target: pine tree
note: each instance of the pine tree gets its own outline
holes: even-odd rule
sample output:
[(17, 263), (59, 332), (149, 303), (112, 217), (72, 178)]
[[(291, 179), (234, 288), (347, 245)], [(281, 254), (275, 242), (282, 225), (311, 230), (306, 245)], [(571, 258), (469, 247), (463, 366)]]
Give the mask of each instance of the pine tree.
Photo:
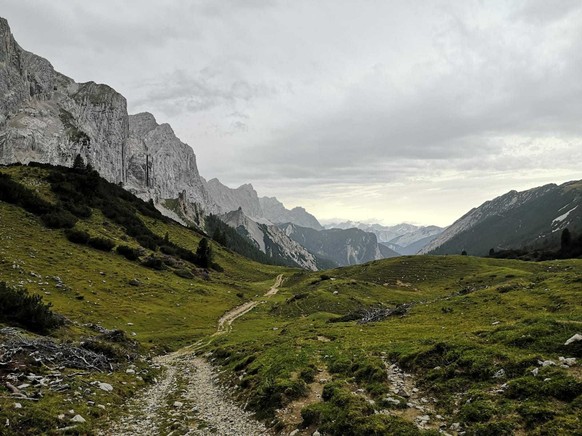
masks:
[(205, 268), (209, 268), (212, 263), (212, 259), (213, 255), (211, 246), (210, 246), (209, 242), (206, 238), (202, 238), (199, 243), (196, 253), (197, 263), (200, 267)]
[(561, 235), (561, 250), (563, 251), (567, 249), (568, 249), (571, 244), (572, 240), (572, 237), (570, 232), (568, 228), (564, 228)]
[(81, 170), (85, 170), (86, 168), (84, 161), (80, 154), (77, 154), (74, 161), (73, 166), (74, 169)]

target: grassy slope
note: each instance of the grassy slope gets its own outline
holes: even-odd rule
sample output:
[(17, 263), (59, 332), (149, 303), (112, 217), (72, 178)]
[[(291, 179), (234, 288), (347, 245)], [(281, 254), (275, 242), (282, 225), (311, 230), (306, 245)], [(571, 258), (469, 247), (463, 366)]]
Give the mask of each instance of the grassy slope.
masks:
[[(233, 333), (217, 337), (211, 345), (216, 357), (235, 375), (241, 398), (265, 417), (275, 417), (275, 409), (305, 394), (316, 367), (332, 372), (330, 388), (337, 382), (342, 388), (315, 411), (316, 420), (332, 434), (414, 434), (416, 430), (400, 419), (388, 420), (380, 418), (354, 396), (342, 397), (343, 391), (363, 388), (379, 405), (388, 388), (381, 356), (415, 373), (421, 386), (439, 399), (438, 410), (477, 434), (503, 434), (504, 429), (523, 429), (529, 433), (551, 434), (580, 432), (581, 400), (563, 396), (567, 384), (579, 396), (579, 369), (543, 369), (537, 379), (530, 372), (538, 358), (582, 357), (581, 346), (563, 347), (564, 340), (579, 332), (582, 321), (582, 262), (578, 260), (536, 263), (455, 256), (402, 257), (325, 272), (334, 280), (321, 280), (320, 273), (308, 273), (254, 263), (215, 246), (216, 260), (224, 269), (224, 273), (211, 272), (210, 280), (181, 278), (169, 271), (153, 271), (113, 253), (105, 253), (67, 241), (62, 230), (46, 230), (38, 218), (12, 206), (0, 202), (0, 279), (40, 294), (61, 313), (78, 323), (57, 333), (64, 338), (78, 338), (88, 333), (80, 324), (90, 322), (135, 333), (142, 346), (173, 349), (192, 342), (215, 331), (217, 319), (227, 310), (266, 291), (277, 274), (284, 273), (288, 278), (280, 292), (234, 323)], [(363, 325), (352, 322), (330, 323), (326, 321), (362, 307), (395, 305), (401, 303), (413, 303), (409, 315)], [(48, 423), (65, 408), (72, 408), (89, 418), (105, 413), (86, 406), (83, 401), (64, 405), (62, 395), (50, 396), (18, 413), (46, 414)], [(186, 248), (195, 249), (201, 236), (178, 225), (142, 218), (149, 228)], [(77, 227), (112, 238), (125, 245), (138, 245), (96, 210), (90, 219), (77, 223)], [(12, 167), (2, 169), (49, 200), (54, 200), (49, 186), (40, 182), (41, 168)], [(125, 387), (112, 398), (98, 392), (98, 401), (116, 404), (143, 384), (119, 372), (99, 378)], [(507, 381), (516, 388), (505, 394), (492, 394), (492, 389)], [(507, 373), (507, 379), (492, 379), (492, 375), (502, 367)], [(549, 391), (542, 378), (552, 378), (558, 386)], [(46, 276), (59, 276), (67, 288), (57, 289), (55, 280)], [(472, 413), (467, 403), (489, 412), (484, 414)], [(0, 399), (6, 414), (12, 401)], [(137, 288), (128, 284), (134, 277), (143, 284)], [(339, 432), (332, 421), (351, 428)], [(42, 279), (32, 276), (31, 272), (43, 275)]]
[[(299, 273), (288, 281), (271, 306), (262, 306), (260, 311), (238, 321), (232, 334), (215, 347), (228, 368), (244, 371), (241, 385), (263, 411), (275, 402), (275, 409), (293, 398), (294, 392), (302, 389), (301, 375), (312, 365), (329, 371), (353, 391), (360, 386), (378, 401), (389, 392), (380, 357), (399, 364), (417, 375), (421, 386), (439, 399), (438, 410), (454, 422), (459, 421), (474, 434), (504, 434), (521, 429), (542, 434), (568, 433), (582, 430), (580, 398), (572, 400), (582, 392), (581, 373), (578, 369), (543, 369), (537, 378), (530, 374), (538, 359), (582, 356), (582, 346), (562, 346), (566, 340), (582, 328), (582, 260), (539, 263), (530, 263), (456, 256), (423, 256), (398, 258), (325, 272), (334, 280), (320, 280), (317, 274)], [(353, 322), (327, 323), (329, 319), (363, 306), (400, 304), (413, 303), (409, 315), (363, 325)], [(372, 429), (370, 422), (379, 419), (374, 415), (363, 418), (355, 413), (348, 421), (360, 422), (344, 434), (381, 434), (417, 432), (401, 422), (386, 422)], [(330, 421), (341, 421), (345, 402), (340, 407), (323, 413), (319, 424), (330, 433), (342, 434)], [(505, 394), (491, 393), (505, 381), (514, 389)], [(491, 411), (480, 415), (473, 413), (466, 402), (471, 399), (477, 409)], [(492, 376), (503, 367), (506, 378), (496, 379)], [(555, 386), (543, 385), (543, 378), (553, 378)], [(244, 364), (247, 355), (255, 356), (251, 364)], [(532, 388), (524, 394), (520, 390), (525, 383)], [(287, 379), (296, 380), (295, 385), (288, 387)]]
[[(213, 244), (216, 262), (224, 268), (223, 272), (211, 271), (208, 281), (201, 276), (190, 279), (182, 278), (170, 271), (158, 271), (146, 268), (113, 252), (107, 253), (82, 245), (73, 244), (66, 239), (63, 231), (44, 228), (38, 217), (12, 205), (0, 201), (0, 280), (43, 296), (44, 301), (53, 304), (53, 310), (66, 316), (73, 324), (56, 332), (55, 336), (68, 340), (78, 340), (94, 334), (81, 324), (96, 323), (110, 329), (122, 329), (130, 337), (139, 341), (143, 348), (156, 350), (175, 349), (215, 332), (218, 318), (225, 312), (258, 294), (263, 294), (283, 268), (265, 265), (250, 261)], [(56, 420), (57, 415), (73, 409), (90, 421), (85, 428), (91, 428), (91, 419), (109, 413), (87, 405), (83, 398), (74, 397), (73, 403), (63, 403), (67, 394), (48, 393), (40, 403), (23, 403), (24, 408), (12, 413), (14, 400), (3, 398), (3, 385), (0, 390), (0, 418), (9, 417), (14, 424), (28, 422), (29, 429), (49, 428), (64, 425)], [(115, 240), (116, 244), (137, 247), (137, 243), (95, 209), (90, 219), (77, 221), (76, 228), (88, 231), (93, 236), (104, 236)], [(107, 381), (116, 386), (116, 393), (108, 396), (99, 391), (91, 399), (97, 402), (116, 404), (144, 384), (121, 372), (107, 375), (93, 374), (101, 381)], [(185, 248), (195, 250), (202, 236), (179, 225), (141, 217), (150, 229), (162, 236), (168, 233), (170, 239)], [(39, 168), (10, 167), (1, 169), (48, 201), (55, 200), (48, 183), (41, 181), (47, 170)], [(138, 279), (141, 286), (130, 286), (129, 281)], [(58, 289), (56, 277), (60, 278), (65, 287)]]

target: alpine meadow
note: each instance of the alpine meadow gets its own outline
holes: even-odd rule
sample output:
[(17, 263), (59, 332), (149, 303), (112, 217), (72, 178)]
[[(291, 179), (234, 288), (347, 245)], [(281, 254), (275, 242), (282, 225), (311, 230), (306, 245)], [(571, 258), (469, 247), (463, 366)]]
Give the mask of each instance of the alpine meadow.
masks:
[(0, 435), (164, 435), (413, 436), (582, 435), (582, 207), (581, 144), (582, 4), (525, 0), (513, 3), (446, 0), (442, 2), (305, 1), (107, 1), (95, 3), (0, 0)]

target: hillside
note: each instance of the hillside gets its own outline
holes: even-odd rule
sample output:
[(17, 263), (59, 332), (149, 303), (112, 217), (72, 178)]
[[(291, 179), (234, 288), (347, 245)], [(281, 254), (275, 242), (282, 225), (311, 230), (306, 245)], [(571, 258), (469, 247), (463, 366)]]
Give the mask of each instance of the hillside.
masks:
[(420, 253), (447, 254), (457, 254), (464, 250), (473, 255), (487, 255), (492, 247), (495, 251), (527, 247), (542, 249), (554, 249), (559, 247), (561, 231), (566, 228), (577, 234), (582, 232), (582, 183), (577, 180), (559, 185), (551, 184), (521, 192), (512, 191), (485, 203), (469, 212), (460, 218), (429, 244), (422, 249)]
[[(113, 416), (116, 407), (143, 385), (151, 382), (157, 371), (136, 354), (159, 353), (192, 343), (214, 332), (217, 321), (225, 311), (242, 303), (269, 286), (282, 269), (253, 262), (211, 243), (216, 266), (207, 270), (175, 254), (195, 252), (203, 235), (166, 219), (150, 206), (102, 179), (92, 179), (90, 187), (107, 193), (110, 202), (104, 204), (97, 193), (93, 207), (77, 211), (83, 218), (76, 217), (75, 230), (136, 250), (140, 258), (131, 260), (109, 248), (96, 249), (89, 245), (70, 242), (65, 234), (68, 230), (46, 227), (48, 220), (17, 206), (0, 200), (0, 282), (42, 296), (44, 302), (52, 303), (52, 310), (66, 317), (67, 324), (53, 333), (54, 340), (71, 341), (75, 344), (92, 343), (93, 350), (115, 356), (111, 363), (116, 370), (111, 375), (91, 368), (83, 378), (72, 374), (84, 372), (62, 363), (61, 374), (71, 388), (58, 391), (33, 385), (33, 392), (43, 392), (41, 401), (0, 398), (2, 423), (10, 418), (12, 434), (38, 434), (64, 425), (67, 421), (58, 420), (58, 415), (72, 408), (87, 421), (77, 431), (90, 430), (102, 417)], [(0, 168), (0, 176), (16, 182), (50, 205), (58, 205), (64, 188), (69, 188), (68, 195), (75, 191), (73, 183), (62, 184), (69, 176), (79, 176), (74, 170), (45, 167), (12, 166)], [(136, 237), (128, 235), (132, 218), (138, 219), (163, 245), (154, 250), (142, 246), (149, 243), (142, 232)], [(72, 395), (72, 389), (84, 385), (84, 380), (95, 380), (115, 386), (112, 394), (98, 389), (94, 394)], [(6, 377), (19, 374), (18, 366), (12, 368), (10, 353), (2, 347), (0, 360), (5, 364), (0, 371), (4, 390)], [(29, 372), (46, 377), (48, 369), (32, 363)], [(107, 341), (105, 332), (117, 332), (123, 337), (122, 343)], [(118, 207), (127, 211), (124, 224), (110, 211)], [(3, 346), (14, 339), (9, 331), (0, 330)], [(125, 345), (137, 340), (138, 349), (125, 350)], [(14, 401), (23, 403), (23, 409), (12, 413)], [(52, 369), (58, 360), (43, 360)], [(17, 353), (15, 357), (22, 364), (28, 361)], [(112, 404), (101, 410), (96, 404)], [(8, 192), (3, 184), (2, 196)]]
[[(66, 202), (90, 175), (84, 170), (44, 167), (9, 166), (1, 169), (4, 201), (0, 201), (0, 276), (10, 287), (23, 288), (52, 304), (51, 310), (66, 317), (66, 324), (41, 338), (22, 330), (1, 328), (3, 393), (0, 397), (0, 419), (9, 421), (11, 434), (37, 434), (67, 427), (80, 434), (100, 428), (106, 434), (130, 431), (185, 432), (191, 427), (230, 434), (220, 410), (228, 411), (231, 429), (256, 434), (265, 425), (252, 420), (249, 411), (268, 425), (267, 434), (311, 434), (317, 429), (327, 435), (366, 434), (434, 434), (440, 427), (450, 434), (575, 434), (580, 431), (582, 380), (576, 358), (582, 358), (582, 341), (576, 341), (582, 321), (580, 259), (535, 263), (464, 256), (399, 257), (317, 273), (257, 264), (210, 243), (215, 255), (208, 269), (200, 266), (195, 255), (203, 235), (166, 219), (150, 206), (102, 179), (92, 179), (93, 199), (79, 201), (76, 208)], [(73, 229), (135, 249), (139, 257), (131, 261), (116, 250), (97, 249), (87, 243), (71, 242), (71, 230), (53, 227), (71, 224), (65, 209), (76, 219)], [(90, 359), (92, 366), (41, 351), (50, 345)], [(15, 203), (7, 203), (13, 181), (33, 194)], [(46, 366), (11, 347), (25, 343)], [(137, 236), (131, 236), (137, 218), (145, 226)], [(195, 407), (200, 413), (191, 415), (177, 412)], [(79, 414), (86, 422), (72, 420)], [(146, 355), (161, 354), (152, 361)]]

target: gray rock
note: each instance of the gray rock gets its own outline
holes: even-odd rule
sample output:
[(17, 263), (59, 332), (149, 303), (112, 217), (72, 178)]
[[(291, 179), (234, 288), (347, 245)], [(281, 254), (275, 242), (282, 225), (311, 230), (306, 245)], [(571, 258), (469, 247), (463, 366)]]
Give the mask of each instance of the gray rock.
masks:
[(569, 345), (575, 342), (582, 341), (582, 334), (575, 334), (564, 343), (564, 345)]
[(102, 390), (107, 392), (111, 392), (113, 391), (113, 387), (111, 384), (105, 383), (98, 383), (98, 388)]
[(72, 417), (70, 421), (76, 423), (85, 423), (86, 421), (82, 416), (77, 414), (73, 418)]
[(564, 365), (569, 367), (572, 366), (576, 365), (577, 358), (571, 358), (559, 357), (559, 361)]

